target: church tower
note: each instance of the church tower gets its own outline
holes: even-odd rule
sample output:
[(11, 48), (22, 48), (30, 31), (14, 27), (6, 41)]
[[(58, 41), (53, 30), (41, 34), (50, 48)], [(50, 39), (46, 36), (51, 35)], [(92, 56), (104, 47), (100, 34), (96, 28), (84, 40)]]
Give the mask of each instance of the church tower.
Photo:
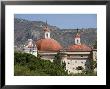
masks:
[(77, 33), (75, 37), (75, 44), (80, 45), (81, 45), (80, 38), (80, 33), (79, 35), (78, 30), (77, 28)]
[(46, 22), (46, 26), (44, 28), (45, 34), (44, 35), (45, 40), (46, 39), (50, 38), (50, 31), (47, 25), (47, 20)]

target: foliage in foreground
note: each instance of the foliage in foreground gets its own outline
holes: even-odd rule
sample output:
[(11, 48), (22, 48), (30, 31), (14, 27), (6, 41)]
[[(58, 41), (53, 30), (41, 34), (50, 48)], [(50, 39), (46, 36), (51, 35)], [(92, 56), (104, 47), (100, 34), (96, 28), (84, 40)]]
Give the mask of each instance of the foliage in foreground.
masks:
[(24, 53), (22, 53), (18, 52), (20, 53), (15, 52), (14, 57), (14, 75), (17, 76), (62, 76), (69, 75), (66, 73), (68, 72), (64, 70), (64, 65), (57, 65), (57, 63), (54, 63), (53, 61), (53, 63), (47, 60), (43, 60), (39, 58), (41, 57), (36, 57), (30, 54)]
[(41, 56), (39, 54), (38, 57), (36, 57), (33, 55), (27, 53), (15, 52), (14, 55), (14, 75), (17, 76), (68, 76), (66, 75), (71, 76), (95, 76), (98, 74), (92, 71), (94, 70), (92, 69), (96, 68), (97, 65), (96, 62), (91, 61), (90, 66), (91, 64), (90, 68), (91, 66), (91, 70), (87, 71), (83, 70), (82, 73), (72, 74), (74, 73), (68, 74), (67, 71), (65, 71), (65, 67), (66, 65), (65, 63), (61, 63), (60, 57), (61, 59), (61, 54), (59, 53), (56, 55), (55, 56), (54, 60), (55, 59), (53, 62), (51, 62), (48, 60), (43, 60), (39, 57)]

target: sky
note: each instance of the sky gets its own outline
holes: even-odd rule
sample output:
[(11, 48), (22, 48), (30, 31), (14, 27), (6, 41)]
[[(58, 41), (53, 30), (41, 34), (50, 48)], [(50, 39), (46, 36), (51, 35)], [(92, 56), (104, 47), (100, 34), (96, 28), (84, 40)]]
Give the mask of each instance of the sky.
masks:
[(53, 25), (51, 26), (56, 26), (62, 29), (68, 29), (83, 28), (97, 28), (97, 15), (95, 14), (15, 14), (15, 18), (19, 18), (28, 20), (33, 21), (41, 21), (46, 22), (47, 19), (48, 24)]

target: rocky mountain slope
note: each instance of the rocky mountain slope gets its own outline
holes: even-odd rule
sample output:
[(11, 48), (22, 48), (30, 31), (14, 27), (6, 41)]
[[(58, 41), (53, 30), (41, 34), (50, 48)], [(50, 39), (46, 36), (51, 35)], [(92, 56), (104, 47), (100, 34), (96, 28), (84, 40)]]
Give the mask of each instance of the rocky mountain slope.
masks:
[[(43, 28), (44, 25), (45, 27), (45, 22), (39, 21), (30, 21), (22, 19), (15, 18), (14, 21), (14, 44), (15, 46), (19, 46), (19, 47), (23, 45), (27, 42), (28, 39), (33, 39), (35, 41), (44, 37), (44, 32), (42, 28)], [(52, 38), (58, 41), (63, 47), (67, 47), (69, 45), (74, 44), (74, 37), (77, 31), (76, 29), (60, 29), (59, 27), (53, 26), (52, 26), (48, 24), (49, 29), (50, 27), (51, 33), (51, 38)], [(90, 46), (93, 46), (94, 45), (96, 40), (97, 40), (97, 29), (95, 28), (88, 28), (84, 29), (83, 27), (83, 29), (79, 29), (79, 32), (81, 36), (81, 43), (84, 43)]]

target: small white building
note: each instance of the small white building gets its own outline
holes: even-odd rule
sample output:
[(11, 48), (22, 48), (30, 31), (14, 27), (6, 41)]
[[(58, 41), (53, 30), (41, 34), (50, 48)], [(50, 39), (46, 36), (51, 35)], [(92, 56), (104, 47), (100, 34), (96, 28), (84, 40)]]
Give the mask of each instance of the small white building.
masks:
[(37, 50), (36, 43), (35, 45), (32, 39), (28, 39), (28, 44), (25, 46), (24, 44), (24, 52), (27, 53), (35, 55), (37, 58)]

